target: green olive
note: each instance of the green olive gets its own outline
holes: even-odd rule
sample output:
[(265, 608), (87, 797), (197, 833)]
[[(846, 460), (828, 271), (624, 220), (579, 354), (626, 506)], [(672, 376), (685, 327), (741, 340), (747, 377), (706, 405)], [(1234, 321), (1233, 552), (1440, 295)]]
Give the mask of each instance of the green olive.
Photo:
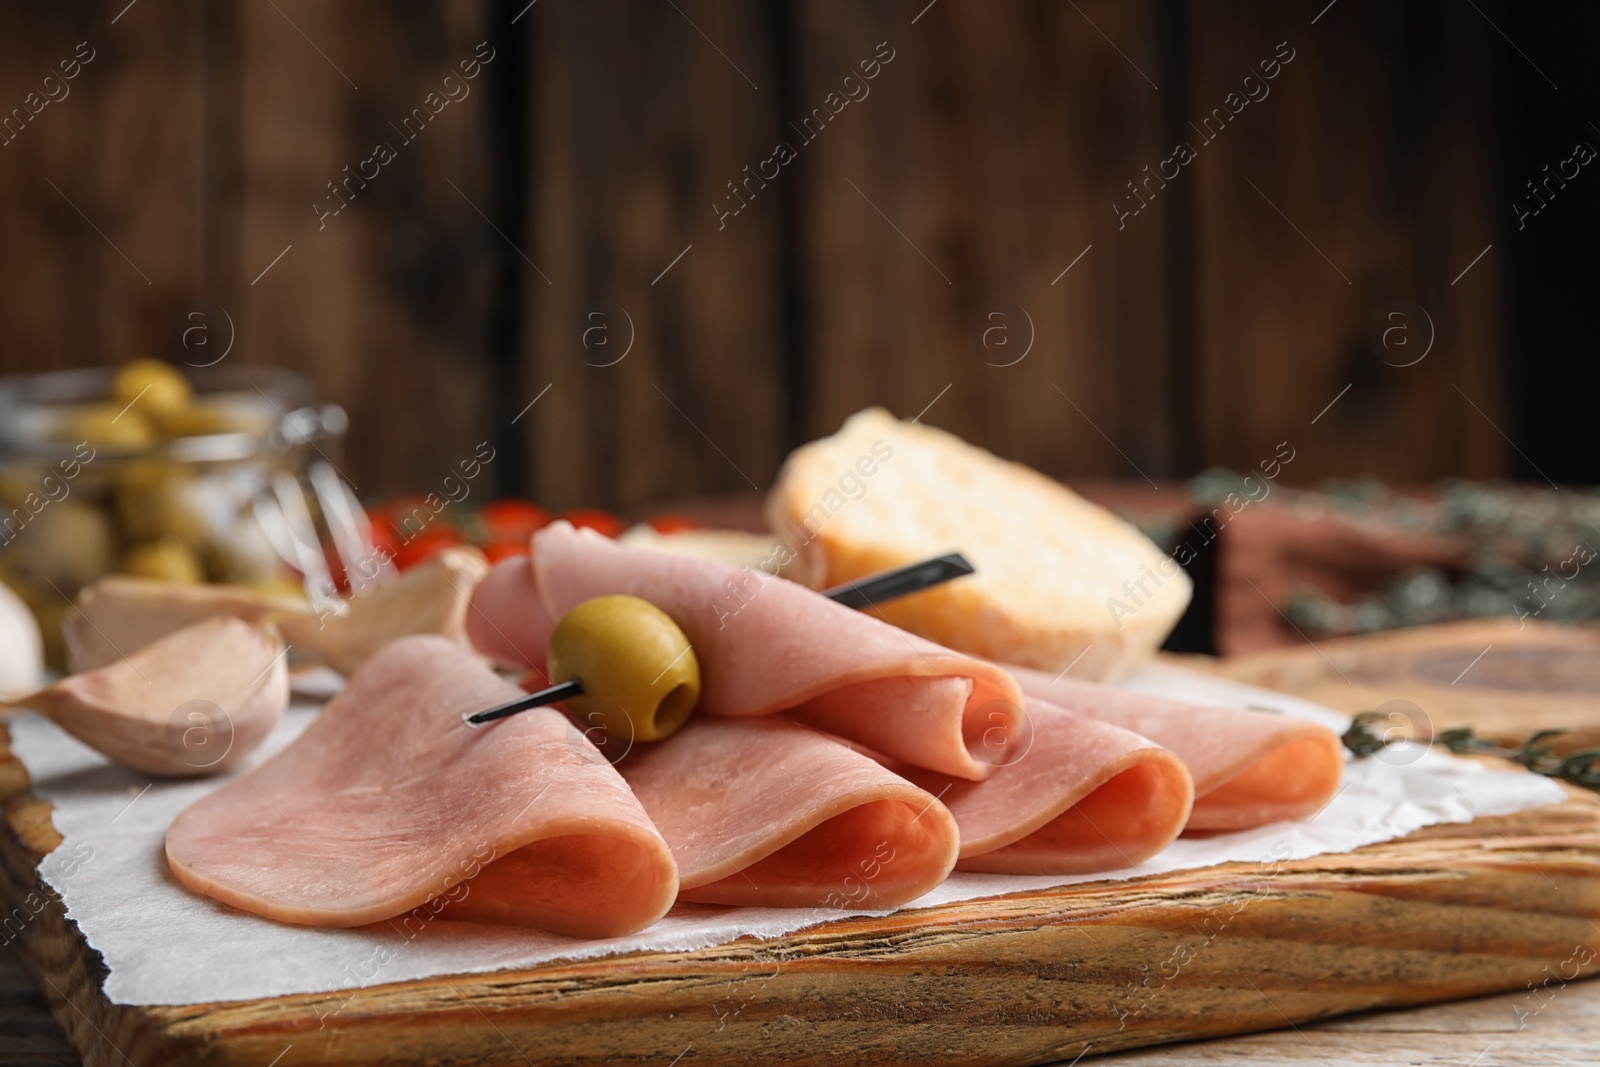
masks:
[(192, 552), (177, 537), (165, 537), (158, 541), (137, 544), (129, 548), (121, 561), (120, 570), (125, 574), (182, 584), (200, 584), (206, 579), (200, 564)]
[(136, 359), (124, 365), (118, 370), (113, 383), (113, 397), (119, 406), (132, 405), (136, 400), (145, 414), (149, 416), (174, 414), (186, 408), (193, 395), (193, 389), (183, 374), (167, 363), (150, 359)]
[(56, 439), (67, 442), (88, 442), (91, 446), (122, 450), (138, 450), (146, 448), (154, 442), (155, 435), (148, 420), (138, 411), (129, 409), (113, 402), (82, 405), (63, 411), (55, 433)]
[(171, 536), (176, 537), (192, 549), (199, 549), (209, 543), (214, 534), (210, 512), (217, 510), (211, 505), (218, 490), (215, 485), (197, 480), (190, 468), (174, 462), (154, 459), (139, 459), (127, 463), (116, 472), (115, 513), (120, 532), (129, 542), (152, 541)]
[(152, 414), (152, 420), (161, 434), (166, 437), (180, 437), (237, 432), (248, 432), (248, 428), (218, 405), (195, 402), (184, 408)]
[[(97, 578), (111, 567), (115, 549), (115, 535), (110, 520), (98, 508), (75, 497), (45, 504), (31, 519), (27, 508), (15, 509), (0, 516), (11, 521), (12, 542), (0, 548), (0, 560), (5, 568), (32, 579), (51, 597), (70, 596), (80, 586)], [(15, 524), (26, 519), (26, 525), (18, 529)], [(60, 589), (61, 593), (52, 592), (52, 585)]]
[(667, 614), (645, 600), (620, 594), (590, 599), (574, 607), (558, 623), (549, 642), (547, 656), (551, 684), (575, 680), (584, 687), (584, 695), (564, 701), (580, 718), (613, 736), (648, 741), (664, 739), (680, 729), (694, 708), (700, 694), (700, 672), (697, 657), (685, 634)]

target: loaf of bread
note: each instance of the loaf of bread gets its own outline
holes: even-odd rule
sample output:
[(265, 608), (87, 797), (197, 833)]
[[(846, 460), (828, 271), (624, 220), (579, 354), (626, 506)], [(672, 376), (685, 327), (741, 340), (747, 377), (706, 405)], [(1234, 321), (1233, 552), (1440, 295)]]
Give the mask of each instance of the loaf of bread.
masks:
[(900, 421), (876, 407), (852, 415), (835, 435), (804, 445), (788, 457), (767, 500), (767, 520), (796, 556), (792, 570), (820, 589), (945, 552), (960, 551), (976, 566), (976, 574), (881, 606), (877, 613), (898, 626), (960, 651), (1085, 679), (1114, 681), (1154, 653), (1185, 610), (1193, 588), (1183, 569), (1133, 526), (1047, 477), (931, 427)]

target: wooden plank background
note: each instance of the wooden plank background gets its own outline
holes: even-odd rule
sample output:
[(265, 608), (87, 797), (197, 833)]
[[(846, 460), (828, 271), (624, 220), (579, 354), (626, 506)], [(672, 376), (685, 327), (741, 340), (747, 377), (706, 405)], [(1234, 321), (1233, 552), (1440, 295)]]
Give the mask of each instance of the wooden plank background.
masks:
[[(678, 497), (765, 489), (787, 449), (874, 402), (928, 420), (1063, 478), (1176, 478), (1213, 465), (1252, 468), (1288, 439), (1298, 452), (1287, 480), (1369, 472), (1402, 481), (1502, 473), (1501, 278), (1493, 256), (1450, 283), (1504, 225), (1496, 184), (1492, 26), (1462, 5), (1345, 0), (1336, 6), (1181, 0), (936, 0), (799, 0), (762, 6), (723, 0), (461, 0), (400, 8), (370, 0), (96, 1), (0, 11), (0, 115), (10, 114), (82, 40), (96, 51), (69, 88), (0, 147), (0, 373), (115, 362), (145, 354), (174, 355), (189, 311), (225, 309), (237, 330), (229, 360), (296, 368), (353, 417), (343, 467), (365, 497), (430, 488), (483, 440), (495, 446), (494, 491), (528, 493), (554, 507), (600, 505), (634, 511)], [(484, 40), (495, 56), (413, 142), (394, 130)], [(1426, 311), (1434, 348), (1414, 367), (1372, 340), (1396, 300)], [(1295, 56), (1210, 142), (1192, 130), (1283, 43)], [(319, 220), (314, 205), (382, 140), (398, 153), (339, 215)], [(1147, 179), (1181, 140), (1197, 145), (1196, 159), (1162, 186)], [(782, 142), (795, 152), (774, 179), (747, 182)], [(1118, 219), (1133, 182), (1152, 192), (1139, 214)], [(891, 54), (866, 81), (860, 63)]]

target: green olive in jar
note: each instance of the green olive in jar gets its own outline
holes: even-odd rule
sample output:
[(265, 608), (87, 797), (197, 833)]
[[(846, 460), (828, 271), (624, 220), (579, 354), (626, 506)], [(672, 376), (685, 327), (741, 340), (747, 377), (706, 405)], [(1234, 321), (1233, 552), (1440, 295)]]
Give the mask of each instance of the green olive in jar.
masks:
[(133, 541), (154, 541), (166, 537), (177, 537), (192, 549), (201, 548), (212, 539), (212, 525), (207, 513), (205, 486), (198, 482), (191, 470), (180, 463), (154, 459), (141, 459), (130, 462), (116, 472), (115, 505), (118, 526), (124, 538)]
[(700, 698), (700, 671), (696, 654), (684, 633), (666, 613), (643, 599), (615, 594), (589, 600), (574, 607), (558, 623), (547, 646), (548, 672), (552, 684), (576, 680), (584, 689), (583, 695), (564, 701), (570, 711), (613, 736), (648, 741), (662, 740), (682, 727)]
[(115, 539), (110, 521), (98, 507), (71, 498), (42, 503), (34, 498), (39, 510), (33, 515), (26, 506), (12, 509), (3, 516), (4, 526), (10, 537), (0, 554), (5, 570), (23, 575), (48, 590), (52, 587), (61, 591), (54, 594), (57, 599), (74, 594), (80, 586), (98, 577), (111, 566)]
[(155, 440), (155, 434), (149, 422), (140, 412), (116, 403), (94, 403), (64, 409), (56, 426), (54, 437), (65, 442), (85, 442), (96, 448), (133, 451), (148, 448)]
[(113, 380), (113, 397), (120, 408), (137, 403), (142, 414), (149, 416), (167, 415), (179, 412), (189, 406), (194, 390), (182, 373), (167, 363), (149, 359), (136, 359), (122, 366)]
[(199, 584), (205, 580), (204, 572), (196, 557), (182, 541), (174, 537), (168, 537), (157, 541), (134, 545), (128, 549), (119, 566), (121, 572), (129, 575), (183, 584)]
[(177, 411), (158, 413), (153, 418), (156, 429), (166, 438), (242, 432), (249, 432), (253, 429), (221, 406), (216, 404), (197, 402)]

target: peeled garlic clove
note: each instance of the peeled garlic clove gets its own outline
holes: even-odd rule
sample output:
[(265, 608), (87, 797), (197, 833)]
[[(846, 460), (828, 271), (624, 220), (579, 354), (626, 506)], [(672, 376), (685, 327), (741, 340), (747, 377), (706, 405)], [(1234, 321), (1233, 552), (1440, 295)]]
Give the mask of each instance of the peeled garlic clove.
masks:
[(375, 653), (397, 638), (417, 634), (438, 634), (467, 645), (465, 622), (471, 593), (490, 569), (485, 556), (474, 547), (451, 547), (402, 573), (398, 578), (352, 598), (345, 614), (320, 616), (304, 613), (277, 620), (286, 637), (298, 649), (307, 650), (347, 677)]
[(191, 585), (123, 575), (107, 575), (83, 589), (63, 624), (69, 669), (77, 673), (115, 662), (160, 638), (208, 618), (231, 616), (256, 624), (286, 613), (305, 612), (305, 602), (267, 595), (240, 586)]
[(69, 733), (121, 765), (158, 776), (200, 776), (218, 772), (237, 762), (265, 738), (289, 704), (289, 683), (283, 640), (273, 625), (219, 616), (179, 629), (106, 666), (71, 676), (19, 701), (54, 721)]

